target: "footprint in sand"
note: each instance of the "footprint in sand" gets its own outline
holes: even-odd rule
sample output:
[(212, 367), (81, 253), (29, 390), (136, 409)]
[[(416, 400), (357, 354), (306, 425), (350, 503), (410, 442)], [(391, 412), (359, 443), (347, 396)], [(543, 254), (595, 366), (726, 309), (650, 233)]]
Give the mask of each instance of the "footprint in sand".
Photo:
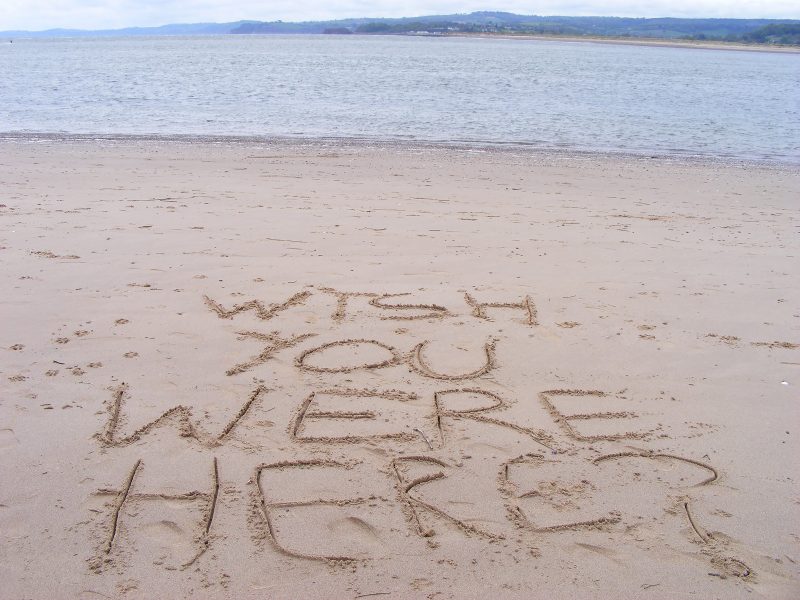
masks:
[(8, 449), (18, 445), (19, 442), (14, 433), (13, 429), (0, 429), (0, 450)]

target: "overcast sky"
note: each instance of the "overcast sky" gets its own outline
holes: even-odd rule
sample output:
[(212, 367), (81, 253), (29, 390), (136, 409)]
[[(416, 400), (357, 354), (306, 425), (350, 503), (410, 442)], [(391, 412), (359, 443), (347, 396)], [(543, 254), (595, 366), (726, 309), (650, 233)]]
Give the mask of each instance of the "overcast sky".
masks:
[(509, 0), (410, 0), (402, 2), (395, 0), (304, 0), (0, 0), (0, 30), (26, 29), (37, 30), (61, 27), (92, 29), (115, 28), (130, 26), (153, 26), (171, 23), (226, 22), (244, 19), (298, 21), (366, 16), (375, 17), (390, 17), (471, 12), (477, 10), (501, 10), (523, 14), (558, 15), (599, 15), (649, 17), (664, 16), (688, 17), (789, 18), (800, 18), (800, 0), (651, 0), (647, 2), (629, 0), (541, 1)]

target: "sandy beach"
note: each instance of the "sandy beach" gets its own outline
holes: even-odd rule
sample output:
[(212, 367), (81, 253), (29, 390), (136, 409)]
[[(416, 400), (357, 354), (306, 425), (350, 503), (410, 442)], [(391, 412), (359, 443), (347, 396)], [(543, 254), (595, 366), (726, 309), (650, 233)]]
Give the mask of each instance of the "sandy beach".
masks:
[(491, 39), (523, 40), (534, 41), (552, 41), (586, 43), (673, 48), (754, 52), (788, 53), (793, 54), (800, 53), (800, 47), (787, 45), (763, 44), (711, 40), (669, 39), (659, 38), (631, 37), (627, 38), (607, 36), (587, 36), (514, 34), (460, 33), (456, 34), (448, 34), (447, 37), (473, 37)]
[(0, 482), (0, 598), (726, 598), (796, 598), (800, 592), (800, 277), (800, 175), (794, 166), (470, 149), (308, 142), (184, 143), (176, 140), (0, 140)]

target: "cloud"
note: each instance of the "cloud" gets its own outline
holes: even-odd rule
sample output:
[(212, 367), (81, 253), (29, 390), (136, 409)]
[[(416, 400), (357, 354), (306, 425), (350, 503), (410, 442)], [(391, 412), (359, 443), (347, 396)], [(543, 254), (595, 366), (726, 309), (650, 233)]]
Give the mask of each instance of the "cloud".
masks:
[(749, 0), (737, 1), (715, 0), (652, 0), (647, 3), (629, 0), (587, 0), (582, 2), (513, 0), (413, 0), (401, 3), (396, 0), (272, 0), (268, 3), (261, 0), (1, 0), (0, 5), (0, 30), (27, 29), (36, 30), (59, 27), (96, 29), (132, 26), (151, 26), (180, 22), (226, 22), (244, 19), (289, 21), (330, 19), (361, 16), (380, 17), (415, 16), (429, 14), (467, 13), (477, 10), (502, 10), (524, 14), (579, 15), (604, 15), (646, 17), (666, 16), (689, 17), (800, 18), (800, 3), (795, 0)]

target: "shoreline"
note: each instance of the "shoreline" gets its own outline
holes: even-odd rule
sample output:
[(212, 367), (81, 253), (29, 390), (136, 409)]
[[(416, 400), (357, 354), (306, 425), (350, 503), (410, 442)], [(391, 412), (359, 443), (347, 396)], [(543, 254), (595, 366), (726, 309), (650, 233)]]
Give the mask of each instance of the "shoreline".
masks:
[(452, 33), (440, 37), (456, 37), (494, 39), (581, 43), (593, 43), (617, 45), (627, 45), (653, 47), (714, 50), (761, 52), (785, 54), (800, 54), (800, 47), (788, 46), (777, 46), (750, 44), (739, 42), (675, 40), (663, 38), (621, 38), (594, 36), (568, 36), (523, 34), (515, 35), (511, 34), (469, 33)]
[[(363, 33), (337, 34), (311, 33), (255, 33), (241, 34), (225, 33), (203, 34), (174, 34), (149, 36), (166, 38), (183, 37), (250, 36), (255, 37), (292, 36), (357, 37), (404, 37), (438, 39), (449, 38), (468, 38), (591, 43), (691, 49), (741, 51), (793, 54), (800, 54), (800, 47), (786, 45), (752, 44), (744, 42), (734, 42), (707, 40), (689, 40), (664, 38), (584, 36), (548, 34), (531, 34), (527, 33), (517, 34), (502, 33), (496, 34), (484, 32), (477, 33), (459, 32), (438, 34), (390, 33), (377, 33), (367, 34)], [(145, 35), (109, 35), (43, 36), (21, 36), (16, 39), (29, 41), (63, 39), (103, 39), (149, 37)]]
[(267, 144), (290, 148), (299, 147), (348, 147), (357, 149), (392, 148), (402, 150), (458, 150), (468, 152), (488, 152), (522, 154), (545, 157), (578, 158), (589, 158), (598, 157), (625, 160), (656, 160), (699, 165), (735, 165), (760, 167), (793, 168), (800, 165), (800, 157), (769, 158), (742, 156), (731, 156), (658, 151), (596, 150), (578, 148), (552, 147), (523, 142), (439, 140), (396, 138), (301, 136), (195, 134), (135, 134), (101, 133), (27, 132), (0, 132), (0, 142), (13, 141), (22, 142), (149, 142), (161, 144), (225, 144), (245, 146), (260, 146)]

